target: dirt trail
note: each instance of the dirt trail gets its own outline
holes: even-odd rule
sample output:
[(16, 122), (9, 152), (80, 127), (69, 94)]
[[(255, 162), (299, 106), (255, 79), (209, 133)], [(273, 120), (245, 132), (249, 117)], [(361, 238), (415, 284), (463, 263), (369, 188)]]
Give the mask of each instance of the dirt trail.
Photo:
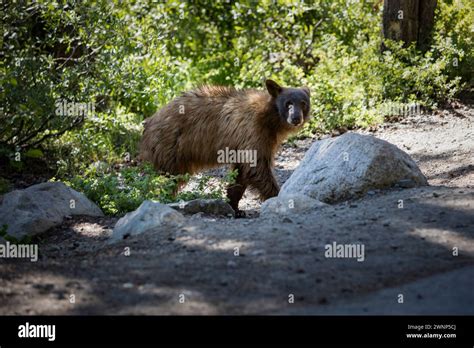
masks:
[[(461, 288), (452, 286), (441, 294), (435, 291), (427, 292), (428, 300), (421, 292), (431, 285), (409, 286), (405, 284), (445, 272), (474, 265), (474, 179), (473, 175), (474, 131), (474, 114), (471, 108), (463, 107), (455, 110), (414, 117), (378, 128), (373, 135), (392, 142), (413, 156), (432, 186), (423, 188), (387, 190), (307, 214), (289, 218), (219, 219), (204, 217), (190, 217), (182, 228), (175, 230), (162, 230), (128, 239), (111, 246), (106, 242), (116, 220), (112, 218), (92, 219), (81, 218), (69, 220), (60, 227), (49, 231), (40, 242), (40, 260), (34, 263), (24, 260), (0, 260), (0, 314), (281, 314), (341, 313), (341, 304), (357, 304), (364, 312), (365, 304), (360, 299), (380, 291), (376, 298), (377, 308), (383, 312), (385, 302), (388, 311), (396, 300), (383, 289), (402, 287), (406, 297), (419, 306), (407, 306), (405, 312), (415, 311), (433, 302), (448, 303), (473, 283), (463, 279)], [(287, 179), (311, 144), (311, 140), (300, 140), (296, 148), (285, 145), (277, 159), (276, 172), (281, 183)], [(365, 260), (325, 258), (325, 245), (333, 242), (364, 244)], [(243, 202), (246, 209), (258, 212), (259, 203), (249, 193)], [(438, 309), (473, 314), (474, 307), (457, 303), (457, 307)], [(453, 256), (453, 246), (459, 249), (459, 256)], [(70, 295), (75, 295), (75, 303), (69, 303)], [(399, 208), (400, 199), (405, 203)]]

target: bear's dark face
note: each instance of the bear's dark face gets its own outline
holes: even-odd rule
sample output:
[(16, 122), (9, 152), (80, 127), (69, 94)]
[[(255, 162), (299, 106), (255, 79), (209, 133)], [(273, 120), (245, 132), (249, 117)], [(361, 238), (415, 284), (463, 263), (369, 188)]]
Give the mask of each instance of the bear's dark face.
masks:
[(301, 126), (309, 119), (310, 113), (310, 92), (307, 87), (299, 88), (286, 88), (282, 87), (272, 80), (266, 80), (266, 86), (269, 93), (274, 99), (280, 117), (289, 125), (295, 127)]

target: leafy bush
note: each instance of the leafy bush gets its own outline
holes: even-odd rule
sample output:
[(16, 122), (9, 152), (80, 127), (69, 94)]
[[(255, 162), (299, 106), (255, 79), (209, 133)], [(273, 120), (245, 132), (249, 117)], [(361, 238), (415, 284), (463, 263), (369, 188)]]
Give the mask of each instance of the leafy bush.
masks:
[[(81, 171), (91, 162), (86, 159), (93, 159), (111, 156), (111, 160), (122, 158), (124, 151), (134, 155), (141, 121), (172, 96), (175, 90), (181, 88), (178, 71), (179, 67), (169, 55), (159, 53), (162, 45), (159, 32), (154, 31), (153, 17), (137, 18), (134, 5), (123, 6), (103, 1), (65, 2), (37, 1), (29, 4), (22, 1), (2, 4), (3, 43), (0, 53), (1, 112), (0, 117), (0, 147), (11, 154), (15, 152), (25, 153), (32, 148), (42, 149), (59, 160), (59, 175)], [(63, 102), (89, 104), (95, 110), (90, 114), (79, 113), (65, 114), (57, 109)]]
[(103, 161), (110, 163), (118, 163), (129, 160), (135, 157), (138, 151), (137, 148), (142, 131), (142, 127), (139, 117), (134, 113), (126, 113), (123, 108), (118, 108), (112, 113), (99, 113), (95, 117), (87, 118), (84, 122), (80, 130), (66, 132), (60, 139), (56, 139), (52, 144), (55, 152), (57, 172), (56, 177), (66, 177), (79, 174), (85, 172), (92, 162)]
[[(4, 41), (0, 52), (1, 111), (0, 116), (0, 155), (40, 150), (56, 163), (58, 177), (63, 178), (84, 173), (92, 162), (121, 163), (125, 156), (135, 157), (142, 121), (182, 91), (202, 83), (233, 85), (241, 88), (262, 86), (263, 79), (271, 77), (286, 85), (308, 85), (312, 92), (312, 120), (299, 135), (303, 136), (340, 127), (367, 126), (382, 122), (392, 111), (385, 105), (398, 105), (401, 109), (414, 103), (430, 108), (455, 96), (461, 90), (473, 87), (474, 46), (472, 32), (474, 9), (469, 0), (438, 0), (432, 48), (423, 54), (414, 47), (404, 48), (397, 42), (384, 42), (389, 49), (381, 53), (381, 6), (379, 0), (346, 0), (218, 2), (209, 0), (152, 2), (146, 0), (61, 2), (40, 0), (30, 3), (20, 1), (3, 4)], [(57, 113), (57, 101), (90, 103), (95, 107), (94, 114), (66, 116)], [(28, 166), (15, 163), (19, 170), (28, 170)]]
[(225, 198), (225, 186), (235, 180), (236, 172), (231, 172), (220, 182), (210, 185), (212, 178), (208, 176), (202, 176), (198, 181), (194, 190), (180, 192), (175, 195), (178, 188), (178, 183), (187, 183), (190, 179), (190, 175), (170, 176), (158, 175), (149, 163), (134, 167), (124, 167), (118, 170), (114, 170), (104, 162), (98, 162), (91, 166), (84, 175), (72, 177), (66, 184), (83, 193), (100, 207), (106, 215), (120, 215), (138, 208), (144, 200), (155, 200), (163, 203), (167, 203), (198, 198)]

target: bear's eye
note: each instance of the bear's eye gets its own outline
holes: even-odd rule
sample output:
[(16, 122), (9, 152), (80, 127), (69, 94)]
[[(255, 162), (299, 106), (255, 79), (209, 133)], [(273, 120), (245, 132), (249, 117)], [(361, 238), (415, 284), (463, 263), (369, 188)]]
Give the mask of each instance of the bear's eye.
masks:
[(307, 109), (307, 103), (304, 101), (303, 100), (301, 104), (303, 109)]

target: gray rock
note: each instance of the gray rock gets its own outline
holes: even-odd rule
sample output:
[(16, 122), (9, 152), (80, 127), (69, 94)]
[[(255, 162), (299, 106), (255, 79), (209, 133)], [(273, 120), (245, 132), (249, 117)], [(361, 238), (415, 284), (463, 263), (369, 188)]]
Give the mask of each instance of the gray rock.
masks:
[(410, 179), (403, 179), (399, 181), (394, 185), (402, 188), (412, 188), (418, 186), (416, 182), (414, 180)]
[(328, 205), (317, 200), (302, 194), (286, 194), (271, 198), (262, 203), (261, 209), (261, 216), (272, 215), (289, 215), (298, 214), (309, 211), (323, 207)]
[(280, 196), (296, 193), (303, 194), (323, 202), (332, 203), (364, 195), (367, 191), (391, 187), (401, 182), (414, 186), (427, 185), (427, 180), (411, 157), (394, 145), (387, 142), (371, 136), (352, 133), (347, 133), (338, 137), (315, 142), (308, 151), (297, 169), (281, 188)]
[(164, 204), (147, 200), (142, 203), (139, 208), (132, 212), (128, 213), (116, 222), (111, 238), (112, 243), (126, 238), (130, 236), (137, 235), (163, 226), (170, 227), (180, 226), (185, 221), (184, 216), (180, 213)]
[(235, 213), (231, 206), (226, 202), (220, 199), (196, 199), (190, 201), (184, 202), (180, 202), (168, 204), (168, 206), (185, 214), (194, 214), (201, 213), (213, 215), (218, 216), (235, 216)]
[(19, 240), (27, 236), (34, 236), (62, 223), (63, 219), (67, 216), (77, 215), (100, 216), (104, 216), (99, 207), (92, 202), (84, 195), (70, 188), (63, 183), (59, 182), (47, 182), (28, 187), (27, 189), (13, 191), (4, 195), (0, 203), (0, 226), (5, 224), (8, 225), (7, 234)]

